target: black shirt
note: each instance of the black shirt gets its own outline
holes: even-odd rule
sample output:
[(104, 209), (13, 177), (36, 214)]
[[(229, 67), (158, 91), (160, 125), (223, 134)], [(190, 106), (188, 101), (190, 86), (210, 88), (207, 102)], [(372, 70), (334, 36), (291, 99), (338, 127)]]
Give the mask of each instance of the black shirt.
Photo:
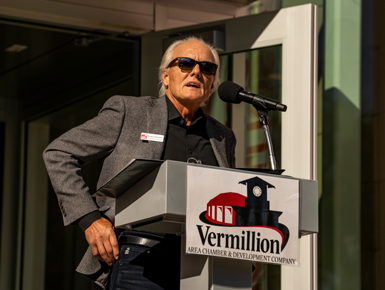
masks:
[[(164, 147), (161, 159), (195, 163), (201, 163), (205, 165), (219, 166), (206, 131), (206, 124), (207, 120), (201, 108), (199, 108), (193, 121), (190, 126), (186, 126), (186, 120), (181, 116), (179, 112), (170, 100), (165, 96), (167, 104), (168, 114), (168, 124)], [(84, 231), (95, 221), (102, 217), (101, 213), (97, 210), (84, 216), (78, 220), (79, 227)]]
[(219, 166), (206, 131), (206, 124), (207, 120), (201, 108), (199, 108), (193, 121), (190, 126), (186, 126), (186, 120), (181, 116), (179, 112), (170, 100), (166, 97), (168, 112), (168, 122), (167, 133), (163, 153), (161, 159), (164, 160), (172, 160), (186, 162), (197, 163), (196, 160), (205, 165)]

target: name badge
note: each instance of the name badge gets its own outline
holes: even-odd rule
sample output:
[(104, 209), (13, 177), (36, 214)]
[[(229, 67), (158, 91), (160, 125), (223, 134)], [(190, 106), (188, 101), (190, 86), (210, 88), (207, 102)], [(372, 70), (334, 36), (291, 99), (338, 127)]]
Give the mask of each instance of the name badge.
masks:
[(141, 135), (140, 139), (145, 141), (149, 141), (162, 142), (164, 141), (164, 135), (155, 134), (147, 133), (141, 133)]

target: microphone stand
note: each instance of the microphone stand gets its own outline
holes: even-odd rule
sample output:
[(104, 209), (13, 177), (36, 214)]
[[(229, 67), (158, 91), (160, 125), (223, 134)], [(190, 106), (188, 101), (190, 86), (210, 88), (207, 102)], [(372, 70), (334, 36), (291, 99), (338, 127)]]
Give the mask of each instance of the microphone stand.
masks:
[(259, 117), (260, 124), (264, 130), (264, 131), (267, 141), (269, 152), (269, 158), (272, 170), (276, 170), (277, 169), (276, 164), (276, 160), (274, 154), (273, 146), (269, 129), (268, 124), (267, 116), (269, 111), (267, 107), (261, 102), (257, 101), (253, 101), (252, 103), (253, 107), (257, 110)]

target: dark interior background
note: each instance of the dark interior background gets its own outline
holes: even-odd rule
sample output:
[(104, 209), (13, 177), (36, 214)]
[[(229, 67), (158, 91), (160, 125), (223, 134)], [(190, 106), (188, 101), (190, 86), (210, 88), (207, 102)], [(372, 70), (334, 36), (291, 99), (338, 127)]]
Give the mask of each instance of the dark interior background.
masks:
[[(88, 35), (88, 39), (97, 40), (86, 46), (75, 45), (86, 31), (65, 30), (55, 27), (38, 26), (34, 24), (4, 20), (0, 19), (0, 84), (1, 92), (0, 96), (6, 104), (8, 99), (18, 102), (21, 121), (25, 121), (26, 129), (31, 121), (49, 125), (51, 141), (68, 130), (95, 116), (108, 98), (115, 94), (139, 95), (139, 79), (140, 43), (139, 38), (119, 36), (109, 36), (104, 33)], [(71, 290), (78, 289), (91, 289), (91, 282), (73, 271), (81, 259), (87, 247), (84, 235), (77, 226), (64, 227), (61, 213), (52, 186), (48, 183), (49, 190), (47, 207), (47, 233), (46, 248), (45, 289)], [(90, 188), (91, 192), (95, 190), (96, 178), (96, 164), (86, 165), (82, 173)], [(0, 178), (3, 176), (4, 123), (0, 123)], [(4, 50), (15, 44), (26, 45), (27, 49), (17, 53), (12, 53)], [(2, 190), (2, 179), (0, 179), (0, 187)], [(0, 210), (2, 200), (0, 191)]]

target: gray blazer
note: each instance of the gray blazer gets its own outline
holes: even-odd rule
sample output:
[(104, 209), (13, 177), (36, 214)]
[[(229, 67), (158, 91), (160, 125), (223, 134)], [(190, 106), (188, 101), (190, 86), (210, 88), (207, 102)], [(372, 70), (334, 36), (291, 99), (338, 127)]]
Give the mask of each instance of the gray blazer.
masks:
[[(97, 116), (83, 124), (70, 130), (55, 140), (45, 149), (43, 156), (50, 179), (57, 196), (60, 207), (63, 215), (64, 225), (69, 225), (74, 223), (83, 216), (93, 211), (99, 210), (114, 223), (115, 207), (115, 200), (108, 198), (97, 198), (96, 203), (92, 199), (90, 192), (81, 175), (81, 166), (97, 159), (101, 163), (97, 189), (114, 176), (132, 159), (160, 159), (163, 151), (164, 142), (151, 142), (145, 143), (140, 140), (140, 133), (152, 133), (166, 136), (168, 119), (167, 105), (165, 98), (112, 96), (105, 104)], [(218, 162), (221, 167), (235, 167), (235, 137), (232, 131), (211, 117), (207, 116), (206, 128), (213, 150)], [(77, 271), (93, 279), (99, 285), (106, 285), (108, 281), (108, 268), (93, 255), (89, 247), (77, 269)], [(98, 272), (98, 278), (94, 276)]]

